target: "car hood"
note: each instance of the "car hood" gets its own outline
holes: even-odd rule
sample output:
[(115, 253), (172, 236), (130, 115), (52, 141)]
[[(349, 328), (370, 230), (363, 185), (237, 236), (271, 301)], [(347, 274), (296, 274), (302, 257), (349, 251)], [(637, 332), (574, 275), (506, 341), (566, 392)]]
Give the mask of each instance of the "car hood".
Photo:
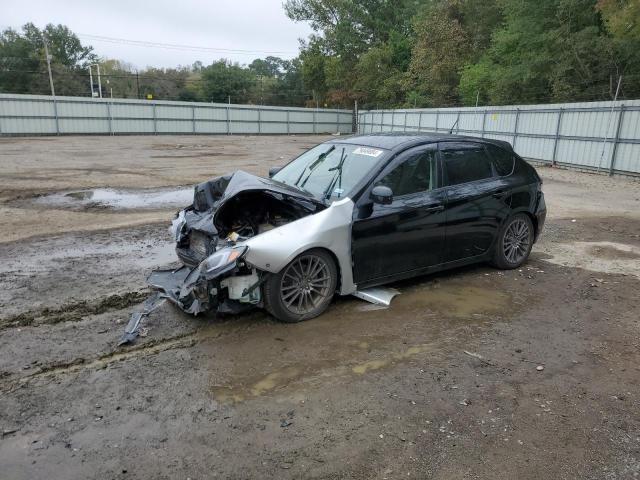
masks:
[(218, 177), (195, 186), (194, 193), (193, 209), (197, 212), (204, 212), (218, 209), (225, 202), (239, 193), (249, 191), (268, 191), (297, 199), (314, 207), (326, 205), (311, 194), (305, 192), (277, 181), (256, 176), (246, 172), (239, 170), (232, 174)]

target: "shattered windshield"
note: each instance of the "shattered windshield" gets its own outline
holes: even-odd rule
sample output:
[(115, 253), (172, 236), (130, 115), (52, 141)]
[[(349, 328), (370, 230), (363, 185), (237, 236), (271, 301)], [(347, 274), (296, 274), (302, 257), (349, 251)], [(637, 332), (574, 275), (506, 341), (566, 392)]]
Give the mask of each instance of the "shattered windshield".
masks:
[(327, 199), (331, 198), (336, 199), (347, 196), (366, 174), (380, 162), (383, 156), (384, 150), (369, 147), (347, 144), (326, 143), (317, 146), (306, 152), (286, 166), (273, 176), (274, 180), (290, 185), (310, 193), (318, 198)]

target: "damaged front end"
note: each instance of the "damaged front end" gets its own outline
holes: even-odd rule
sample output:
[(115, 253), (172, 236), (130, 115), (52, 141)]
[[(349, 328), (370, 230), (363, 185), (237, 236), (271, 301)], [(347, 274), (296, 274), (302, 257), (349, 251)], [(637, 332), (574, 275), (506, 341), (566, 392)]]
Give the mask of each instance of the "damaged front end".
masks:
[(175, 270), (159, 270), (152, 272), (148, 279), (149, 286), (161, 293), (162, 297), (166, 298), (187, 313), (195, 315), (213, 310), (222, 313), (237, 313), (260, 303), (260, 287), (261, 276), (256, 269), (245, 263), (243, 258), (247, 250), (246, 246), (223, 247), (194, 267), (185, 265)]
[(128, 343), (136, 336), (142, 319), (154, 309), (161, 300), (167, 299), (187, 313), (196, 315), (207, 312), (226, 313), (239, 313), (262, 304), (260, 287), (269, 273), (259, 270), (245, 260), (248, 249), (243, 243), (256, 236), (318, 212), (326, 208), (323, 203), (297, 189), (244, 172), (238, 171), (231, 175), (219, 177), (195, 186), (193, 204), (178, 213), (172, 223), (171, 230), (176, 242), (176, 253), (183, 265), (176, 269), (154, 271), (148, 278), (148, 284), (155, 292), (155, 303), (151, 302), (142, 311), (133, 314), (121, 343)]
[(243, 260), (248, 248), (243, 243), (256, 236), (327, 208), (312, 196), (292, 187), (240, 171), (231, 175), (219, 177), (195, 186), (193, 204), (177, 214), (171, 228), (176, 241), (176, 252), (184, 266), (176, 270), (154, 271), (147, 281), (152, 288), (158, 290), (185, 312), (196, 315), (203, 312), (237, 313), (260, 304), (260, 283), (264, 274)]
[(326, 206), (312, 196), (292, 187), (240, 171), (233, 174), (216, 178), (195, 186), (193, 204), (177, 214), (171, 229), (176, 242), (176, 253), (184, 265), (195, 267), (222, 248), (231, 247), (267, 231), (323, 210)]

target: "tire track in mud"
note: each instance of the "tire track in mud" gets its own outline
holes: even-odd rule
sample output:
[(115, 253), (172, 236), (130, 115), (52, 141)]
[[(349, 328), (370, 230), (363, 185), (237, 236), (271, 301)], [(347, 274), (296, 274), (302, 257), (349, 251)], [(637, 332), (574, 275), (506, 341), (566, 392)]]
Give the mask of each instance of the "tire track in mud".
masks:
[(17, 378), (7, 378), (1, 383), (0, 392), (9, 393), (26, 384), (30, 381), (49, 376), (61, 375), (79, 372), (85, 370), (95, 370), (104, 369), (115, 363), (144, 357), (175, 349), (189, 348), (197, 344), (203, 338), (214, 338), (221, 335), (221, 331), (211, 335), (203, 335), (198, 332), (190, 332), (183, 335), (150, 342), (125, 349), (120, 348), (92, 359), (88, 359), (81, 357), (65, 362), (57, 362), (42, 366), (36, 372)]
[(0, 392), (9, 393), (33, 380), (36, 380), (43, 377), (76, 373), (85, 370), (97, 370), (107, 368), (114, 363), (142, 358), (171, 350), (190, 348), (201, 342), (214, 339), (233, 334), (246, 329), (246, 325), (240, 324), (229, 328), (229, 323), (225, 322), (206, 328), (199, 328), (193, 331), (167, 338), (152, 340), (142, 344), (126, 347), (117, 347), (112, 351), (93, 358), (78, 357), (69, 361), (51, 363), (40, 366), (38, 370), (32, 373), (17, 377), (11, 374), (3, 376), (0, 371)]
[(0, 318), (0, 330), (17, 327), (48, 325), (69, 321), (79, 321), (88, 316), (95, 315), (111, 311), (129, 308), (142, 302), (149, 296), (149, 291), (134, 291), (121, 294), (113, 294), (96, 301), (84, 300), (72, 303), (68, 303), (58, 307), (48, 307), (38, 310), (33, 310), (14, 315), (4, 318)]

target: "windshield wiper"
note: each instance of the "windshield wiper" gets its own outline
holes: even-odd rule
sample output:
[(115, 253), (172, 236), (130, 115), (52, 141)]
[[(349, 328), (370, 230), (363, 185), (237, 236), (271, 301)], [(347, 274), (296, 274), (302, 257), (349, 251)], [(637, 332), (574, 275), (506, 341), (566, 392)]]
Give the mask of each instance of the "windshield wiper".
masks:
[(338, 187), (341, 188), (342, 184), (342, 175), (344, 162), (346, 158), (345, 152), (345, 148), (343, 147), (341, 154), (340, 160), (336, 166), (327, 170), (330, 171), (338, 171), (337, 175), (332, 179), (327, 188), (323, 194), (323, 198), (328, 199), (331, 195), (331, 193), (336, 183), (338, 183)]
[[(328, 150), (320, 154), (315, 161), (308, 166), (304, 168), (300, 175), (294, 184), (295, 186), (303, 190), (306, 183), (317, 166), (321, 164), (328, 155), (336, 148), (333, 144)], [(301, 180), (304, 174), (307, 170), (308, 167), (309, 171), (309, 174), (302, 183), (299, 187), (298, 184)]]

